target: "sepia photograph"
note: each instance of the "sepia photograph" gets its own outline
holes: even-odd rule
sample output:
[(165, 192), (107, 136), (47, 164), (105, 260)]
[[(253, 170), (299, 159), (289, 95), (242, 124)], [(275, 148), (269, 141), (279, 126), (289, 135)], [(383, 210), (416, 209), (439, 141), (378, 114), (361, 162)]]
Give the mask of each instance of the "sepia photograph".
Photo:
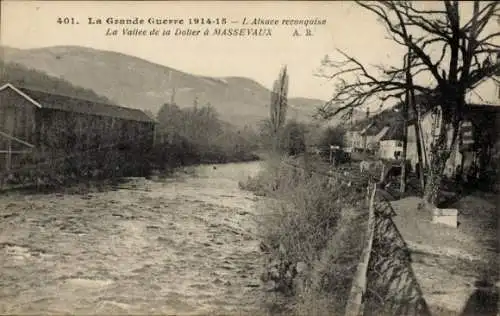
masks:
[(0, 315), (58, 315), (399, 316), (500, 316), (500, 218), (500, 2), (494, 1), (68, 1), (2, 0), (0, 4)]

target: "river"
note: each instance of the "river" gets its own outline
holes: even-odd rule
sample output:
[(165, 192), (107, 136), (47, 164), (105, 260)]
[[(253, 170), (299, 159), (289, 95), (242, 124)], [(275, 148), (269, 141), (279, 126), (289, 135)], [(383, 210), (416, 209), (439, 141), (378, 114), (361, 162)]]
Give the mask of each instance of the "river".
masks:
[(137, 179), (120, 189), (86, 194), (12, 194), (0, 196), (0, 273), (2, 285), (0, 289), (0, 314), (150, 314), (205, 315), (209, 314), (254, 315), (264, 313), (261, 306), (262, 296), (259, 279), (262, 256), (259, 251), (257, 198), (250, 193), (239, 189), (237, 182), (259, 172), (260, 162), (194, 167), (195, 174), (159, 181)]

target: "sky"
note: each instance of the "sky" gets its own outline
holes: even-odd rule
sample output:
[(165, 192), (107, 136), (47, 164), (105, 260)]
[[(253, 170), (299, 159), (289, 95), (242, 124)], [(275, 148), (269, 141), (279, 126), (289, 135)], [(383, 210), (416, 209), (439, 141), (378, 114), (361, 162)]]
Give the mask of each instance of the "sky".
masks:
[[(367, 64), (400, 63), (404, 50), (386, 38), (387, 33), (375, 17), (349, 1), (321, 2), (286, 2), (260, 1), (256, 2), (178, 1), (169, 2), (155, 1), (100, 1), (96, 2), (78, 1), (28, 1), (9, 0), (1, 2), (1, 45), (25, 49), (61, 45), (76, 45), (124, 53), (194, 74), (219, 77), (224, 76), (242, 76), (252, 78), (270, 89), (282, 66), (287, 65), (290, 78), (289, 85), (289, 96), (296, 96), (325, 99), (331, 98), (334, 88), (333, 82), (314, 76), (324, 56), (340, 49)], [(145, 19), (156, 17), (177, 19), (202, 18), (226, 18), (239, 23), (230, 26), (265, 28), (269, 26), (241, 26), (242, 18), (285, 19), (325, 19), (327, 24), (310, 26), (313, 36), (292, 37), (294, 26), (274, 26), (270, 37), (154, 36), (134, 37), (105, 35), (108, 27), (120, 29), (129, 26), (105, 25), (88, 25), (88, 17), (95, 19), (139, 17)], [(79, 24), (57, 24), (57, 18), (74, 18)], [(177, 26), (144, 25), (146, 29), (158, 28), (175, 30)], [(301, 33), (305, 27), (297, 27)], [(183, 29), (190, 28), (184, 24)], [(433, 2), (426, 5), (433, 6)]]

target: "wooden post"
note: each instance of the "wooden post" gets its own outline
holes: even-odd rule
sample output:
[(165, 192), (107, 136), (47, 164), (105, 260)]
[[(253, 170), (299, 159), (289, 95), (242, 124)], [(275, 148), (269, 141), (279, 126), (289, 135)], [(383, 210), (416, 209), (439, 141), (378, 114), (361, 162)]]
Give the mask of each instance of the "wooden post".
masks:
[(424, 172), (424, 165), (422, 151), (422, 137), (420, 125), (421, 124), (420, 111), (420, 106), (416, 103), (414, 90), (413, 87), (412, 78), (410, 75), (409, 79), (410, 95), (412, 107), (414, 111), (415, 115), (415, 122), (414, 126), (416, 139), (416, 145), (418, 160), (418, 166), (419, 166), (417, 171), (419, 176), (422, 192), (424, 192), (425, 185)]
[[(409, 48), (408, 55), (407, 79), (408, 87), (408, 91), (407, 98), (409, 95), (409, 103), (411, 103), (413, 109), (415, 114), (415, 122), (414, 124), (416, 140), (416, 146), (419, 165), (418, 172), (420, 180), (422, 191), (423, 193), (425, 186), (424, 178), (422, 152), (420, 124), (420, 118), (419, 107), (416, 103), (415, 95), (413, 87), (413, 79), (410, 71), (411, 59), (411, 48)], [(404, 154), (403, 165), (405, 166), (402, 173), (402, 178), (404, 172), (404, 180), (406, 184), (406, 148), (405, 146), (403, 156)], [(406, 112), (406, 116), (407, 118), (409, 108), (407, 105)], [(407, 128), (405, 125), (405, 133), (406, 139), (407, 137)], [(411, 42), (411, 35), (409, 38)], [(403, 188), (401, 192), (404, 192)]]
[(156, 145), (157, 141), (156, 139), (157, 135), (156, 136), (157, 132), (157, 124), (155, 123), (153, 123), (152, 134), (153, 132), (152, 146), (154, 147)]
[(404, 193), (406, 190), (407, 170), (406, 165), (407, 154), (408, 134), (408, 123), (409, 109), (410, 97), (411, 75), (411, 48), (409, 45), (407, 56), (405, 63), (406, 77), (407, 88), (405, 92), (405, 100), (403, 104), (404, 107), (403, 112), (403, 148), (401, 166), (400, 193)]
[(422, 131), (421, 123), (421, 119), (420, 114), (419, 107), (417, 107), (418, 113), (417, 111), (417, 115), (418, 121), (417, 119), (418, 127), (415, 128), (418, 128), (420, 132), (418, 135), (420, 138), (416, 140), (419, 141), (420, 141), (421, 146), (418, 148), (421, 148), (422, 158), (421, 158), (423, 162), (423, 167), (427, 166), (428, 164), (428, 158), (426, 150), (425, 143)]
[(384, 184), (385, 180), (385, 165), (383, 162), (382, 165), (380, 179), (379, 183)]
[(415, 102), (415, 97), (413, 91), (411, 92), (412, 98), (412, 102), (416, 115), (416, 122), (414, 125), (416, 138), (416, 142), (418, 159), (418, 163), (419, 167), (417, 171), (419, 176), (420, 184), (423, 192), (425, 187), (424, 168), (424, 164), (422, 150), (422, 146), (423, 144), (421, 136), (421, 130), (420, 126), (421, 122), (419, 111), (419, 107)]
[(6, 159), (6, 171), (10, 171), (12, 162), (12, 146), (11, 139), (8, 139), (8, 149)]

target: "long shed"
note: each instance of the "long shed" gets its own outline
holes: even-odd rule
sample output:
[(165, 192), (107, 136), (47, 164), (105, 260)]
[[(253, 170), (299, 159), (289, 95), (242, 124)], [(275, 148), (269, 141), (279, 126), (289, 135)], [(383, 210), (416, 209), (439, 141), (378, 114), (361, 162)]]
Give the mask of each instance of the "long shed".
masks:
[(67, 96), (26, 87), (21, 87), (6, 83), (0, 87), (0, 172), (22, 168), (23, 158), (29, 155), (50, 153), (53, 157), (86, 154), (88, 159), (89, 153), (112, 148), (123, 150), (148, 151), (152, 146), (154, 141), (155, 121), (141, 110), (129, 108)]

